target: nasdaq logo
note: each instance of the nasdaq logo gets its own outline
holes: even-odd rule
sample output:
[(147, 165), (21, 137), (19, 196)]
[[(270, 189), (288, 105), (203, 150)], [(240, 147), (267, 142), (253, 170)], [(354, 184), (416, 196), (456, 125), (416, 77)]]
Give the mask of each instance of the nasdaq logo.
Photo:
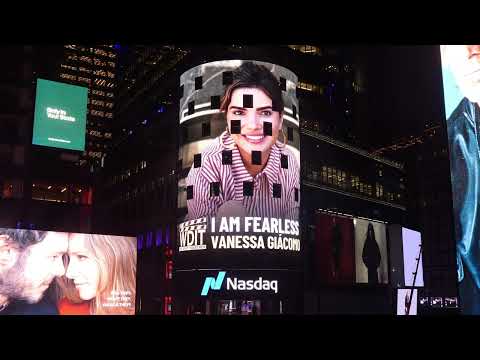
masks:
[(219, 290), (221, 287), (226, 274), (226, 272), (221, 270), (218, 274), (216, 279), (213, 277), (207, 277), (205, 280), (201, 294), (201, 296), (206, 296), (208, 293), (210, 289), (215, 290)]
[[(261, 277), (255, 280), (245, 280), (237, 279), (236, 277), (232, 278), (228, 277), (226, 280), (226, 290), (243, 291), (250, 291), (254, 290), (259, 291), (273, 291), (276, 295), (278, 292), (278, 280), (265, 280)], [(216, 280), (214, 277), (206, 277), (201, 294), (201, 296), (206, 296), (210, 289), (215, 290), (220, 290), (224, 281), (226, 273), (224, 270), (218, 273)]]

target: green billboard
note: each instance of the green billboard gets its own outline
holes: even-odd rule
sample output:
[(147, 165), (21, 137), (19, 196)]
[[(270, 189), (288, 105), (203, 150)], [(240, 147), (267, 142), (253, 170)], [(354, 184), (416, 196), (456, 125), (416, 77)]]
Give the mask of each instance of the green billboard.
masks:
[(88, 90), (87, 88), (38, 78), (37, 83), (35, 107), (33, 137), (32, 144), (37, 145), (59, 148), (83, 151), (85, 147), (85, 136)]

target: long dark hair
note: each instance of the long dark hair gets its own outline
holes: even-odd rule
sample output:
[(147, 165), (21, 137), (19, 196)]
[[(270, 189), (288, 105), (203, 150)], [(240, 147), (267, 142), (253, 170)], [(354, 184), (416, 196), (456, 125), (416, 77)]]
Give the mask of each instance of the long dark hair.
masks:
[(282, 91), (279, 83), (275, 76), (265, 66), (256, 64), (252, 62), (246, 62), (233, 71), (233, 82), (227, 88), (221, 102), (220, 107), (221, 112), (226, 112), (231, 101), (232, 94), (235, 89), (248, 87), (253, 88), (258, 88), (265, 92), (272, 100), (272, 110), (282, 112), (284, 105), (282, 97)]

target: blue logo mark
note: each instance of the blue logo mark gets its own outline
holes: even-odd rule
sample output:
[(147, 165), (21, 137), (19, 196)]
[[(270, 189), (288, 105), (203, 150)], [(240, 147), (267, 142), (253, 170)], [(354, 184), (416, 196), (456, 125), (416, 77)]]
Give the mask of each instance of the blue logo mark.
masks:
[(218, 290), (220, 289), (222, 284), (225, 277), (226, 272), (221, 270), (218, 274), (216, 279), (213, 277), (207, 277), (205, 280), (201, 294), (201, 296), (206, 296), (211, 287), (212, 290)]

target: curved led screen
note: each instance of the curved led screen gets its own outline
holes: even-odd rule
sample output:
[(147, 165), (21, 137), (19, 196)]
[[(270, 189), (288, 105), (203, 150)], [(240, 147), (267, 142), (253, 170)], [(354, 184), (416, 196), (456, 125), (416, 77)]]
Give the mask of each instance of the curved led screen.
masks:
[(299, 116), (296, 94), (297, 78), (291, 71), (278, 65), (257, 61), (229, 60), (203, 64), (193, 68), (181, 75), (180, 82), (181, 97), (179, 115), (181, 137), (179, 155), (182, 171), (179, 181), (178, 207), (182, 216), (179, 221), (176, 251), (176, 269), (208, 268), (235, 269), (289, 269), (297, 267), (301, 249), (299, 218), (300, 193)]

